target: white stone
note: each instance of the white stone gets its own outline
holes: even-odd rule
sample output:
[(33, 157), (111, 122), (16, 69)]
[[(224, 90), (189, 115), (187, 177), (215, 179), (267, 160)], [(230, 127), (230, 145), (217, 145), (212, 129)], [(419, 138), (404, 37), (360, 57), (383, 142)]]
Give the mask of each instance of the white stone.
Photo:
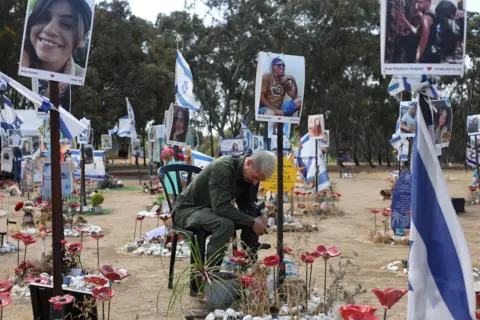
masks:
[(209, 313), (205, 319), (206, 320), (215, 320), (216, 318), (214, 314), (213, 313)]
[(218, 318), (223, 318), (225, 314), (225, 311), (220, 309), (216, 309), (214, 312), (215, 317)]
[(307, 312), (312, 313), (316, 310), (318, 305), (312, 302), (308, 302), (307, 305)]
[(260, 317), (253, 317), (253, 320), (262, 320), (262, 318)]
[(285, 305), (281, 307), (279, 313), (279, 314), (288, 315), (290, 310), (289, 310), (288, 306)]
[(270, 315), (268, 315), (264, 317), (263, 320), (273, 320), (273, 317)]
[[(253, 320), (253, 317), (251, 315), (248, 315), (244, 316), (242, 320)], [(257, 316), (256, 318), (258, 318)]]
[(404, 267), (403, 272), (404, 274), (408, 274), (408, 270), (405, 268)]
[(228, 317), (236, 317), (236, 313), (237, 314), (233, 309), (230, 308), (226, 310), (226, 313)]

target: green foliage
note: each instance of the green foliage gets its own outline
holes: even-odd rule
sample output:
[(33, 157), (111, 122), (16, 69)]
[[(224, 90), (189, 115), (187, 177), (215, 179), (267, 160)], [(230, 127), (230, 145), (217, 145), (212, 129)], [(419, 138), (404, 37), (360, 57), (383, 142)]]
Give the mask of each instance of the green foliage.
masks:
[(103, 194), (99, 193), (95, 193), (91, 198), (92, 206), (97, 207), (95, 206), (99, 206), (104, 202), (104, 198)]

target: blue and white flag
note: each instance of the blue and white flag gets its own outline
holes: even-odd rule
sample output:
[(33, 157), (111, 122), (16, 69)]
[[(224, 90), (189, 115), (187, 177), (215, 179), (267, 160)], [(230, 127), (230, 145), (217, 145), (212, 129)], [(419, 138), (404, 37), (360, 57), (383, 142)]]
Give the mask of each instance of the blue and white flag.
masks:
[(3, 96), (4, 107), (5, 107), (3, 114), (0, 120), (0, 124), (1, 126), (4, 130), (13, 129), (18, 129), (23, 122), (23, 120), (17, 114), (11, 102), (7, 97)]
[[(295, 158), (297, 167), (303, 167), (300, 178), (304, 183), (308, 183), (312, 182), (315, 177), (316, 172), (315, 149), (316, 143), (314, 139), (310, 139), (309, 135), (305, 134), (301, 139), (302, 147), (301, 149), (295, 149)], [(330, 183), (326, 163), (322, 153), (319, 149), (317, 153), (318, 157), (318, 179), (317, 179), (319, 191), (330, 187)]]
[(117, 134), (120, 137), (130, 137), (131, 133), (131, 131), (130, 120), (128, 116), (125, 116), (119, 119), (118, 131)]
[(389, 85), (387, 89), (388, 93), (393, 96), (398, 94), (403, 91), (408, 91), (414, 93), (420, 92), (425, 95), (431, 98), (438, 98), (438, 93), (434, 85), (437, 84), (440, 78), (438, 76), (426, 75), (409, 75), (407, 76), (393, 76)]
[(188, 64), (183, 57), (180, 51), (177, 50), (176, 58), (175, 79), (175, 83), (176, 103), (188, 108), (191, 110), (198, 111), (200, 107), (194, 96), (193, 91), (193, 77), (190, 68)]
[[(22, 85), (16, 81), (4, 74), (0, 72), (0, 78), (34, 104), (37, 109), (42, 112), (48, 112), (53, 106), (48, 99), (33, 92)], [(66, 110), (61, 107), (55, 108), (58, 110), (60, 119), (60, 130), (66, 138), (72, 140), (75, 136), (79, 135), (82, 131), (86, 129), (83, 124)]]
[(109, 135), (112, 135), (118, 132), (119, 131), (118, 124), (115, 124), (114, 128), (113, 129), (109, 129), (108, 132)]
[(470, 254), (462, 229), (448, 193), (447, 186), (437, 156), (435, 145), (424, 119), (423, 112), (417, 112), (417, 132), (415, 140), (412, 176), (412, 199), (411, 203), (412, 219), (410, 232), (409, 281), (408, 308), (408, 320), (433, 319), (437, 320), (466, 319), (475, 319), (475, 295)]
[(128, 99), (129, 98), (126, 98), (128, 117), (130, 126), (129, 130), (130, 130), (131, 145), (132, 149), (132, 154), (137, 154), (140, 152), (139, 147), (139, 140), (137, 136), (136, 129), (136, 125), (134, 112), (133, 108)]
[(0, 91), (6, 91), (8, 87), (7, 86), (7, 82), (4, 80), (0, 78)]

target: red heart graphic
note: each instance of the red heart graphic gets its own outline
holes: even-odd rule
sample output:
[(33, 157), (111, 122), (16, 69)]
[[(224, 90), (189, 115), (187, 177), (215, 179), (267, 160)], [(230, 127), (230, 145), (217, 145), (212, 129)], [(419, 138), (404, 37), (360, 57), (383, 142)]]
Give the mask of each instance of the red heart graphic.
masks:
[(50, 74), (50, 77), (53, 78), (54, 78), (55, 75), (54, 74)]
[(433, 68), (430, 66), (428, 66), (427, 69), (429, 71)]

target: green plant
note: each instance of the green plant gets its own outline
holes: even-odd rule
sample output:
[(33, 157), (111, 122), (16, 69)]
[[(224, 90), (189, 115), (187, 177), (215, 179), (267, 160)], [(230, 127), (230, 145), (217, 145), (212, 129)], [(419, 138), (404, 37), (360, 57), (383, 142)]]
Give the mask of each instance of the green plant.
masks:
[(100, 206), (104, 201), (104, 196), (100, 193), (95, 193), (91, 198), (92, 205), (95, 206)]
[(162, 192), (160, 193), (158, 193), (156, 197), (156, 203), (161, 205), (166, 201), (166, 197), (164, 193)]

